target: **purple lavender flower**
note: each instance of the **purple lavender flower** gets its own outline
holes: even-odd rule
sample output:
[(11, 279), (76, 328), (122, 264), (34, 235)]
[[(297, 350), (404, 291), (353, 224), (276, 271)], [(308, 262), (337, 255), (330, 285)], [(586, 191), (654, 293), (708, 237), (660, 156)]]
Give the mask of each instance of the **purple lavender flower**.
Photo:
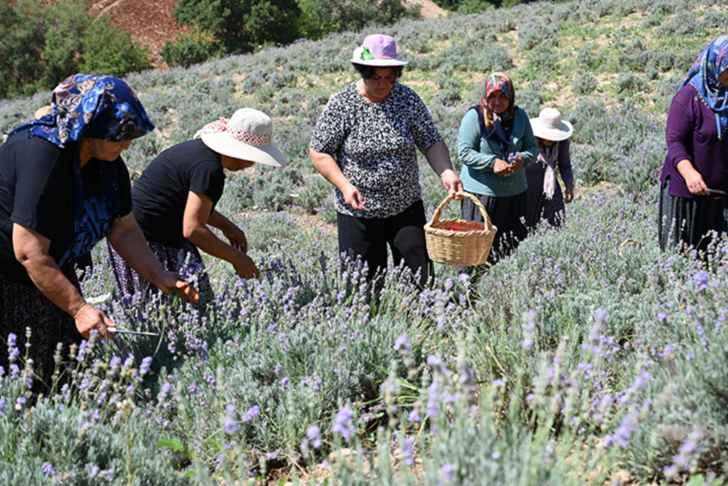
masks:
[(318, 449), (322, 444), (321, 432), (319, 426), (313, 425), (307, 429), (306, 436), (309, 441), (310, 441), (314, 448)]
[(99, 466), (91, 464), (86, 464), (85, 466), (85, 470), (86, 470), (90, 478), (95, 478), (98, 474), (100, 470)]
[(448, 484), (452, 482), (452, 473), (454, 469), (453, 463), (445, 463), (440, 469), (438, 476), (439, 476), (440, 484)]
[(99, 471), (98, 474), (99, 479), (102, 479), (108, 482), (112, 480), (114, 472), (114, 468), (109, 468), (111, 469), (103, 470)]
[(705, 270), (701, 270), (696, 274), (692, 277), (692, 281), (696, 286), (698, 291), (705, 290), (708, 286), (709, 274)]
[(9, 362), (11, 363), (20, 357), (20, 350), (16, 347), (17, 341), (17, 336), (13, 333), (9, 333), (7, 342), (8, 346), (8, 352)]
[(287, 387), (289, 383), (289, 378), (286, 376), (280, 380), (280, 385), (281, 391), (286, 391)]
[(238, 430), (235, 420), (236, 414), (236, 408), (234, 404), (226, 404), (226, 411), (224, 423), (224, 430), (226, 434), (232, 434)]
[(436, 417), (440, 415), (439, 408), (439, 401), (440, 397), (439, 390), (437, 382), (433, 381), (428, 388), (428, 397), (427, 408), (426, 412), (427, 416), (432, 418)]
[(260, 412), (260, 407), (257, 405), (255, 405), (249, 409), (242, 417), (241, 420), (246, 423), (250, 423), (254, 417), (258, 415)]
[(44, 462), (42, 465), (42, 470), (45, 476), (47, 477), (52, 476), (56, 474), (56, 472), (53, 467), (53, 465), (49, 462)]
[(149, 372), (150, 366), (152, 362), (152, 357), (145, 357), (142, 361), (141, 366), (140, 364), (139, 372), (140, 376), (143, 376)]
[(413, 422), (412, 423), (421, 421), (421, 417), (417, 411), (413, 410), (409, 413), (408, 418), (409, 422)]
[(407, 335), (402, 335), (398, 337), (397, 336), (393, 349), (399, 351), (407, 352), (411, 350), (411, 346)]
[(412, 465), (414, 462), (413, 458), (414, 452), (413, 450), (415, 441), (414, 438), (406, 437), (402, 444), (402, 456), (406, 465)]
[(349, 407), (347, 404), (342, 409), (338, 411), (335, 418), (335, 422), (331, 431), (341, 434), (344, 438), (347, 441), (351, 440), (355, 432), (352, 422), (354, 415), (353, 411)]
[(25, 405), (26, 403), (26, 398), (22, 397), (18, 397), (16, 401), (15, 409), (18, 411), (21, 411)]

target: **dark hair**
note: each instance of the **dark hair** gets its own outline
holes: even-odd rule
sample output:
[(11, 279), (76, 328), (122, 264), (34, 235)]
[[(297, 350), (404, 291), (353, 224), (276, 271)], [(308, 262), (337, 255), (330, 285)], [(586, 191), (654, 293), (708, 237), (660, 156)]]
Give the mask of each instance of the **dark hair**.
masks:
[(396, 82), (401, 76), (403, 71), (403, 66), (374, 66), (361, 64), (352, 62), (352, 64), (359, 73), (363, 79), (371, 79), (374, 75), (375, 69), (380, 68), (393, 68)]

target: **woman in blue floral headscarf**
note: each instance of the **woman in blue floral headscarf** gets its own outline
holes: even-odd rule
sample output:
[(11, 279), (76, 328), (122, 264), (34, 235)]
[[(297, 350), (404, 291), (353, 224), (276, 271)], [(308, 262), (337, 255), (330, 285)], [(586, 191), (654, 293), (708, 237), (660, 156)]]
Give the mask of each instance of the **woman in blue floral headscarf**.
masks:
[(661, 186), (659, 233), (660, 242), (663, 249), (674, 246), (704, 250), (711, 240), (710, 232), (728, 233), (728, 139), (725, 135), (728, 128), (728, 35), (716, 39), (704, 49), (690, 70), (673, 100), (668, 115), (666, 131), (668, 153), (661, 173)]
[[(81, 294), (73, 266), (74, 259), (90, 250), (100, 240), (106, 236), (121, 256), (167, 294), (178, 288), (184, 299), (190, 301), (198, 298), (196, 291), (173, 274), (164, 270), (149, 249), (132, 215), (129, 174), (120, 155), (136, 139), (154, 129), (141, 104), (125, 81), (112, 77), (80, 74), (67, 78), (52, 93), (51, 114), (16, 128), (0, 148), (0, 338), (21, 343), (25, 341), (26, 327), (31, 329), (30, 357), (46, 379), (54, 370), (53, 354), (59, 342), (66, 345), (78, 342), (95, 329), (102, 338), (114, 324), (103, 313), (86, 302)], [(7, 370), (12, 364), (4, 353), (0, 353), (0, 366)]]

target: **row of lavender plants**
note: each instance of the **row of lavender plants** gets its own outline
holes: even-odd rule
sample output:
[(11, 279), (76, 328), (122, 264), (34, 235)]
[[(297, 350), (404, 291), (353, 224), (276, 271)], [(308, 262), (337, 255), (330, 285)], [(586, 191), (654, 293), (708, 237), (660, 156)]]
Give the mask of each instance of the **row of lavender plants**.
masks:
[[(159, 130), (135, 142), (124, 158), (138, 172), (162, 149), (190, 138), (202, 121), (229, 115), (240, 106), (253, 106), (274, 115), (277, 140), (292, 162), (282, 170), (259, 170), (230, 177), (219, 208), (246, 229), (254, 259), (264, 271), (259, 281), (240, 281), (227, 263), (207, 261), (218, 299), (204, 310), (163, 302), (146, 305), (117, 301), (104, 251), (96, 250), (94, 274), (83, 284), (86, 297), (96, 299), (121, 327), (162, 332), (164, 339), (119, 337), (112, 342), (87, 343), (75, 352), (78, 363), (45, 398), (28, 393), (33, 377), (11, 339), (7, 344), (15, 365), (4, 372), (0, 394), (0, 484), (243, 484), (249, 479), (276, 484), (280, 478), (303, 484), (583, 484), (633, 476), (638, 482), (713, 483), (728, 472), (726, 430), (726, 308), (725, 241), (716, 242), (705, 257), (661, 252), (657, 246), (656, 175), (664, 156), (664, 121), (672, 94), (701, 47), (724, 28), (725, 8), (712, 2), (607, 0), (559, 4), (539, 3), (435, 22), (413, 21), (213, 61), (189, 68), (129, 76)], [(560, 230), (538, 227), (507, 261), (502, 261), (475, 284), (450, 267), (438, 266), (432, 286), (420, 293), (394, 268), (374, 291), (353, 262), (340, 261), (332, 228), (309, 227), (301, 212), (332, 221), (331, 187), (316, 174), (305, 154), (313, 125), (332, 91), (355, 79), (347, 58), (364, 36), (378, 30), (393, 35), (411, 62), (403, 80), (422, 94), (454, 155), (460, 118), (480, 97), (482, 75), (495, 68), (510, 71), (517, 83), (517, 102), (534, 117), (545, 103), (554, 102), (575, 125), (573, 157), (580, 192)], [(6, 132), (48, 101), (48, 92), (26, 99), (0, 102), (0, 128)], [(429, 215), (444, 196), (439, 182), (423, 164), (421, 185)]]

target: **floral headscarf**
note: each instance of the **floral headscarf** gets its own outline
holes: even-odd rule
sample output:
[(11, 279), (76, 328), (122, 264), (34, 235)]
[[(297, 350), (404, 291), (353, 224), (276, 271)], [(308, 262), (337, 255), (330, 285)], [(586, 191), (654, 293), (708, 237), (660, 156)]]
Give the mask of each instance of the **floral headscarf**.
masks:
[(708, 46), (702, 52), (688, 73), (680, 88), (681, 89), (688, 84), (693, 85), (707, 105), (714, 111), (717, 125), (718, 139), (722, 138), (728, 125), (728, 88), (724, 87), (718, 80), (718, 76), (728, 68), (728, 36), (722, 36), (717, 38)]
[[(481, 131), (482, 137), (490, 140), (493, 136), (498, 142), (502, 157), (507, 158), (511, 139), (512, 124), (506, 123), (514, 118), (516, 113), (517, 108), (515, 104), (515, 93), (512, 81), (509, 76), (501, 72), (495, 72), (488, 76), (485, 82), (484, 94), (480, 103), (473, 108), (478, 114), (478, 119)], [(509, 102), (508, 108), (495, 119), (492, 110), (488, 107), (487, 98), (497, 90), (503, 91)]]
[(154, 127), (137, 97), (125, 81), (114, 77), (99, 75), (76, 74), (67, 78), (52, 91), (51, 114), (17, 127), (9, 136), (26, 129), (33, 136), (41, 137), (62, 148), (67, 141), (77, 141), (83, 136), (117, 142), (132, 140), (152, 131)]
[(511, 79), (507, 74), (500, 72), (495, 72), (488, 76), (485, 82), (484, 95), (480, 103), (481, 110), (488, 109), (487, 99), (494, 91), (499, 90), (505, 94), (509, 102), (509, 106), (505, 112), (498, 116), (505, 121), (512, 119), (515, 115), (516, 108), (515, 103), (515, 90)]
[[(116, 142), (130, 141), (151, 132), (154, 128), (138, 98), (125, 81), (111, 76), (77, 74), (67, 78), (52, 91), (51, 113), (17, 128), (10, 133), (9, 137), (26, 130), (29, 137), (40, 137), (65, 150), (67, 142), (77, 142), (82, 136)], [(78, 146), (73, 143), (70, 148), (73, 167), (74, 200), (73, 205), (76, 241), (61, 259), (62, 265), (87, 252), (110, 231), (114, 219), (120, 217), (120, 200), (115, 165), (106, 163), (97, 164), (101, 184), (100, 193), (85, 198)]]

